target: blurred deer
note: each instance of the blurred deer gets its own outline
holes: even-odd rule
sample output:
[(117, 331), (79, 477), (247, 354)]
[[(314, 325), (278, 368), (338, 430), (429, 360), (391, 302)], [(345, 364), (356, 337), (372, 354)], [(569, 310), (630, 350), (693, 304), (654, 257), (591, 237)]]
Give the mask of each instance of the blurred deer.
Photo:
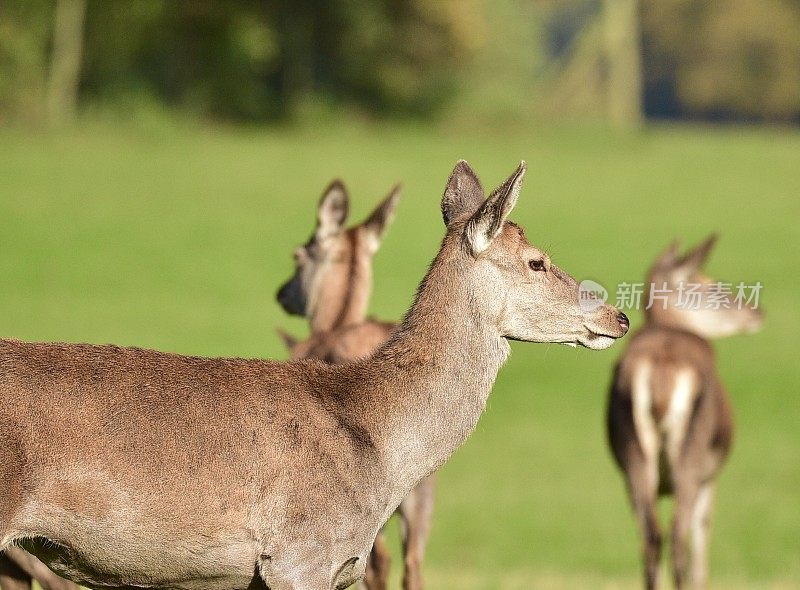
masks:
[[(627, 481), (627, 488), (642, 533), (646, 588), (658, 588), (662, 537), (657, 515), (658, 495), (673, 495), (675, 504), (672, 537), (673, 576), (676, 589), (683, 588), (689, 577), (695, 588), (704, 588), (707, 582), (708, 541), (715, 480), (730, 450), (733, 426), (729, 397), (717, 373), (713, 349), (707, 339), (753, 332), (760, 328), (763, 316), (757, 309), (735, 302), (731, 294), (719, 290), (715, 281), (703, 274), (702, 268), (715, 242), (715, 235), (679, 258), (677, 243), (670, 246), (655, 262), (648, 276), (648, 306), (645, 325), (635, 333), (614, 370), (608, 407), (608, 433), (613, 454)], [(690, 302), (689, 292), (695, 292), (694, 300)]]
[[(301, 342), (284, 332), (279, 332), (293, 359), (316, 358), (332, 363), (343, 363), (368, 356), (389, 339), (397, 324), (377, 321), (366, 317), (373, 282), (372, 261), (386, 229), (392, 220), (400, 194), (400, 187), (396, 186), (363, 223), (346, 229), (349, 201), (346, 187), (339, 181), (334, 181), (324, 192), (317, 210), (317, 225), (309, 242), (295, 250), (296, 274), (279, 290), (277, 298), (287, 312), (308, 317), (311, 329), (310, 338)], [(422, 588), (421, 568), (430, 528), (435, 496), (435, 473), (418, 484), (399, 506), (397, 513), (400, 518), (404, 558), (403, 587), (407, 590), (418, 590)], [(390, 555), (381, 530), (377, 537), (368, 561), (364, 585), (370, 590), (382, 590), (387, 587), (390, 561)]]

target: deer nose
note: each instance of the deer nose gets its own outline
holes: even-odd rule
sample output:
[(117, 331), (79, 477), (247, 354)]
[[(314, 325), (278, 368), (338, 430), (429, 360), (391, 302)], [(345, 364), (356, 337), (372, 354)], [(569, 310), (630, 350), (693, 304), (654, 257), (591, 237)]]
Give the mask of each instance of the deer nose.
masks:
[(286, 301), (287, 297), (288, 284), (282, 286), (279, 290), (276, 295), (276, 299), (281, 303), (283, 303)]
[(630, 323), (628, 318), (624, 313), (620, 312), (617, 316), (617, 320), (620, 326), (623, 330), (623, 333), (627, 333), (630, 326)]

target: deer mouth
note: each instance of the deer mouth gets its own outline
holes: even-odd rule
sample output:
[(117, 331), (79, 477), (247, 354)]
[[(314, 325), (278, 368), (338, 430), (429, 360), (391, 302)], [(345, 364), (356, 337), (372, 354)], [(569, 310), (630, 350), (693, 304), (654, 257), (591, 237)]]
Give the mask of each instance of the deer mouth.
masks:
[(584, 347), (594, 350), (602, 350), (610, 347), (614, 344), (615, 340), (623, 335), (612, 335), (593, 329), (585, 324), (586, 333), (578, 337), (577, 343)]

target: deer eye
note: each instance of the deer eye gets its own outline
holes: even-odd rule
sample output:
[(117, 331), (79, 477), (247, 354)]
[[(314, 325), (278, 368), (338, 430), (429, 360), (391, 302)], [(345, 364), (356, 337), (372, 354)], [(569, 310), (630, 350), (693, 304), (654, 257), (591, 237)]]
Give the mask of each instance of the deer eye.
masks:
[(529, 260), (528, 264), (531, 270), (536, 271), (545, 271), (545, 264), (544, 260), (534, 260)]

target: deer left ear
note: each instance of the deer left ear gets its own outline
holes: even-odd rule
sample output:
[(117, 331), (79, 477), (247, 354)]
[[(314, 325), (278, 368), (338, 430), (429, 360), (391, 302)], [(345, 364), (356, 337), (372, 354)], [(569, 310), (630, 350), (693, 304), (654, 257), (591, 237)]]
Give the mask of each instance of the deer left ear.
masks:
[(500, 232), (506, 219), (516, 204), (527, 167), (525, 162), (521, 161), (519, 166), (511, 176), (493, 192), (468, 222), (464, 234), (465, 240), (473, 256), (477, 256), (487, 249)]
[(348, 192), (342, 180), (336, 179), (325, 189), (318, 206), (316, 235), (320, 240), (336, 234), (343, 230), (349, 211), (349, 199)]
[(689, 271), (694, 271), (698, 270), (704, 266), (718, 238), (717, 234), (711, 234), (701, 243), (688, 253), (678, 262), (678, 266), (683, 269)]
[(377, 251), (386, 230), (393, 220), (395, 211), (402, 191), (402, 186), (398, 183), (390, 192), (388, 196), (383, 200), (362, 225), (366, 232), (368, 239), (370, 248), (373, 252)]

